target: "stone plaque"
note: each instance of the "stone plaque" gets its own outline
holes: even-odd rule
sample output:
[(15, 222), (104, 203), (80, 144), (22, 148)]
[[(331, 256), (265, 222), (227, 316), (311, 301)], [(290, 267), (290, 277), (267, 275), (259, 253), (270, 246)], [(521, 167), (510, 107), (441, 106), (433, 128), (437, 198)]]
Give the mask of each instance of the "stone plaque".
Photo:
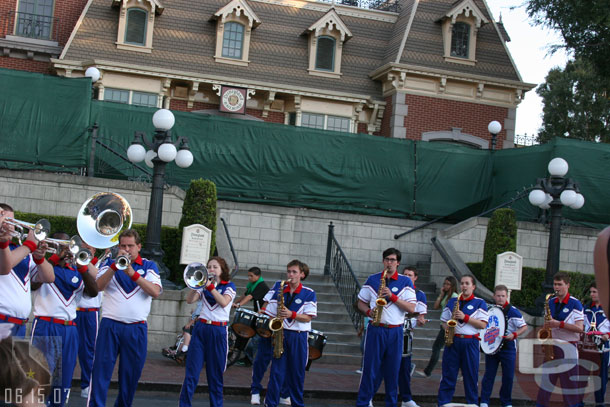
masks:
[(210, 252), (211, 240), (212, 231), (206, 227), (200, 224), (194, 224), (183, 228), (182, 244), (180, 258), (180, 264), (189, 264), (195, 262), (200, 262), (204, 264), (207, 264)]
[(497, 255), (495, 285), (503, 284), (510, 290), (521, 290), (522, 265), (522, 256), (521, 256), (514, 252), (505, 252)]

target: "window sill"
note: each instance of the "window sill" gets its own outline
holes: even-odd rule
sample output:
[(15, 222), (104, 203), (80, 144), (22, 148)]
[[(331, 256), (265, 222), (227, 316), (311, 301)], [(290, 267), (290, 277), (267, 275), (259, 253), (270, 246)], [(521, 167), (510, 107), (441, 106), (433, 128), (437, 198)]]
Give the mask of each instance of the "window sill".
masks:
[(308, 69), (309, 74), (315, 76), (325, 77), (330, 78), (335, 78), (340, 79), (342, 75), (341, 73), (322, 71), (312, 69)]
[(472, 66), (475, 66), (477, 61), (475, 59), (459, 58), (460, 57), (444, 56), (445, 62), (448, 62), (460, 64)]
[(135, 45), (120, 43), (116, 42), (117, 49), (140, 52), (145, 53), (151, 53), (152, 51), (152, 47), (148, 47)]
[(240, 66), (248, 66), (250, 61), (238, 59), (227, 58), (225, 57), (215, 56), (215, 61), (219, 63), (223, 63), (228, 64)]

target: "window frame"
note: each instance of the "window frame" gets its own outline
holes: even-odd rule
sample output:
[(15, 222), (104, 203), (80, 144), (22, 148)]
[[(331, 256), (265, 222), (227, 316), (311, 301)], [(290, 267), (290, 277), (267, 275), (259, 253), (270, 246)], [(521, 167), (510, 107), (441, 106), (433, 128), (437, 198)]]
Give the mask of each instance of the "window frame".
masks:
[[(124, 37), (123, 43), (126, 44), (140, 46), (146, 46), (146, 37), (148, 21), (148, 11), (138, 7), (130, 7), (126, 12), (125, 32)], [(142, 42), (138, 42), (128, 41), (127, 37), (129, 30), (130, 15), (132, 15), (135, 13), (144, 13), (144, 29), (142, 33)]]
[[(159, 108), (159, 97), (156, 93), (127, 89), (116, 88), (110, 87), (105, 87), (102, 100), (107, 102), (118, 103), (136, 106), (149, 107)], [(136, 94), (141, 96), (145, 96), (150, 98), (154, 97), (155, 101), (154, 105), (150, 104), (134, 103), (133, 101)], [(119, 100), (111, 100), (107, 99), (107, 95), (109, 91), (114, 94), (115, 92), (123, 95), (127, 94), (127, 100), (126, 102)]]
[[(13, 31), (15, 36), (46, 41), (52, 40), (55, 20), (54, 14), (55, 4), (55, 0), (19, 0), (17, 5)], [(39, 25), (43, 19), (42, 25), (44, 25), (43, 34), (39, 35), (31, 35), (24, 32), (24, 26), (22, 25), (24, 22), (24, 14), (32, 17), (29, 21), (30, 24)], [(39, 15), (39, 9), (42, 9), (47, 12)], [(29, 11), (24, 11), (28, 8), (32, 8), (31, 12)], [(40, 4), (45, 2), (50, 3), (51, 4)]]
[[(120, 7), (118, 28), (117, 33), (117, 39), (115, 43), (117, 49), (147, 53), (151, 53), (152, 51), (154, 24), (156, 16), (160, 14), (163, 10), (160, 5), (156, 0), (113, 0), (113, 4)], [(145, 19), (144, 36), (144, 43), (135, 43), (127, 41), (128, 17), (133, 9), (137, 9), (146, 13)]]
[[(318, 36), (316, 43), (315, 69), (320, 71), (333, 72), (335, 71), (335, 56), (337, 47), (336, 46), (337, 41), (334, 37), (326, 35)], [(319, 66), (319, 61), (320, 41), (325, 40), (332, 41), (332, 43), (331, 68), (323, 68)]]
[[(470, 40), (472, 29), (472, 25), (463, 21), (459, 21), (452, 25), (451, 30), (452, 30), (451, 34), (450, 57), (468, 59), (470, 55)], [(465, 46), (465, 53), (462, 55), (455, 52), (457, 45)], [(457, 28), (464, 28), (463, 32), (458, 32)], [(456, 38), (456, 34), (460, 35), (463, 38)], [(456, 44), (459, 39), (460, 44)]]
[[(242, 60), (244, 51), (245, 34), (246, 28), (241, 22), (235, 21), (229, 21), (224, 24), (222, 43), (221, 57), (228, 58), (238, 60)], [(227, 31), (227, 27), (234, 27), (241, 27), (241, 37), (239, 40), (240, 47), (239, 48), (239, 55), (238, 57), (225, 54), (225, 49), (229, 50), (233, 49), (225, 46), (226, 42), (236, 41), (230, 38), (226, 38), (228, 33), (233, 33), (236, 31)]]
[[(346, 133), (353, 133), (353, 120), (349, 117), (332, 115), (313, 112), (301, 112), (300, 119), (299, 127), (309, 128), (328, 131), (334, 131)], [(347, 130), (332, 128), (330, 130), (328, 126), (329, 118), (336, 119), (343, 121), (347, 121)], [(311, 118), (315, 118), (318, 123), (321, 118), (322, 121), (321, 126), (317, 125), (317, 124), (313, 126), (309, 125)], [(302, 124), (306, 117), (307, 125)]]

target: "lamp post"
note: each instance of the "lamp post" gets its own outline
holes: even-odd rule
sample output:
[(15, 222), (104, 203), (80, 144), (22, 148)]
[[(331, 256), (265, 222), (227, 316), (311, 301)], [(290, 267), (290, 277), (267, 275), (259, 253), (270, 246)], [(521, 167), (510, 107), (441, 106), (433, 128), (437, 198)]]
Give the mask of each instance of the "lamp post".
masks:
[(134, 139), (127, 151), (128, 159), (135, 164), (144, 160), (149, 167), (153, 168), (153, 176), (145, 245), (142, 253), (145, 257), (155, 261), (158, 265), (162, 279), (167, 280), (168, 274), (167, 268), (162, 261), (164, 254), (161, 245), (161, 227), (165, 170), (166, 164), (175, 160), (177, 165), (182, 168), (188, 168), (193, 163), (193, 156), (188, 147), (188, 141), (186, 137), (180, 137), (173, 143), (170, 130), (175, 122), (174, 115), (168, 109), (159, 109), (153, 116), (152, 121), (156, 129), (151, 143), (147, 140), (145, 132), (135, 132)]
[(91, 79), (92, 83), (91, 87), (92, 93), (92, 98), (95, 99), (97, 98), (96, 91), (94, 84), (99, 80), (101, 76), (101, 72), (95, 67), (90, 67), (86, 69), (85, 73), (85, 77), (87, 77)]
[(568, 164), (563, 158), (554, 158), (549, 162), (548, 166), (549, 178), (539, 178), (536, 185), (529, 195), (529, 200), (531, 204), (545, 210), (550, 208), (551, 214), (551, 221), (548, 246), (545, 280), (543, 284), (543, 292), (541, 296), (536, 299), (536, 306), (540, 311), (544, 303), (545, 294), (553, 292), (553, 277), (559, 270), (560, 248), (560, 240), (562, 213), (562, 207), (567, 206), (573, 209), (580, 209), (584, 204), (585, 200), (583, 196), (580, 192), (577, 184), (572, 179), (564, 177), (568, 171)]
[(491, 150), (494, 151), (496, 146), (496, 139), (498, 134), (501, 130), (502, 128), (501, 124), (497, 121), (493, 120), (495, 121), (491, 121), (488, 125), (488, 130), (491, 135)]

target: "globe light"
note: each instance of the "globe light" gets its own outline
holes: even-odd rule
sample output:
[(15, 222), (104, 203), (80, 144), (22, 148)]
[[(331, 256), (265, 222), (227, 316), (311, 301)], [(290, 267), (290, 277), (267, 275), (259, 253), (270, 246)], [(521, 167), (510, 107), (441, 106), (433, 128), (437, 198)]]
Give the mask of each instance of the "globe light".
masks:
[(577, 198), (577, 193), (573, 190), (565, 190), (560, 194), (560, 199), (563, 205), (567, 206), (571, 206), (576, 202)]
[(535, 189), (530, 192), (529, 197), (528, 197), (531, 204), (535, 206), (539, 206), (543, 204), (546, 200), (546, 195), (544, 191), (540, 189)]
[(501, 124), (497, 121), (491, 121), (488, 125), (488, 129), (489, 133), (496, 135), (500, 132), (502, 128)]
[(585, 202), (585, 199), (583, 195), (577, 192), (575, 201), (570, 207), (573, 209), (578, 209), (582, 208)]
[(546, 192), (545, 197), (546, 195), (545, 200), (539, 207), (542, 209), (546, 209), (545, 210), (550, 208), (550, 204), (553, 200), (552, 196)]
[(548, 165), (548, 170), (551, 175), (551, 176), (555, 176), (562, 177), (566, 175), (568, 171), (568, 163), (563, 159), (558, 157), (551, 160)]
[(95, 67), (90, 67), (86, 69), (85, 73), (85, 77), (87, 77), (91, 78), (92, 82), (93, 83), (97, 82), (99, 79), (101, 75), (100, 70)]
[(127, 155), (129, 160), (134, 163), (136, 163), (140, 162), (145, 159), (146, 153), (146, 149), (141, 144), (133, 143), (135, 144), (131, 144), (127, 151)]
[(170, 130), (174, 126), (175, 122), (175, 118), (173, 114), (170, 110), (166, 109), (158, 109), (154, 114), (152, 120), (154, 125), (156, 129), (164, 131)]
[(176, 165), (180, 167), (181, 168), (188, 168), (193, 162), (193, 155), (189, 150), (185, 149), (182, 149), (178, 151), (176, 158)]
[(157, 153), (153, 150), (149, 150), (146, 152), (145, 159), (144, 159), (146, 164), (149, 168), (153, 168), (154, 167), (154, 163), (152, 161), (156, 156), (157, 158)]
[(160, 159), (166, 162), (170, 162), (174, 160), (176, 158), (177, 152), (176, 147), (171, 143), (165, 143), (160, 146), (159, 147), (157, 152)]

